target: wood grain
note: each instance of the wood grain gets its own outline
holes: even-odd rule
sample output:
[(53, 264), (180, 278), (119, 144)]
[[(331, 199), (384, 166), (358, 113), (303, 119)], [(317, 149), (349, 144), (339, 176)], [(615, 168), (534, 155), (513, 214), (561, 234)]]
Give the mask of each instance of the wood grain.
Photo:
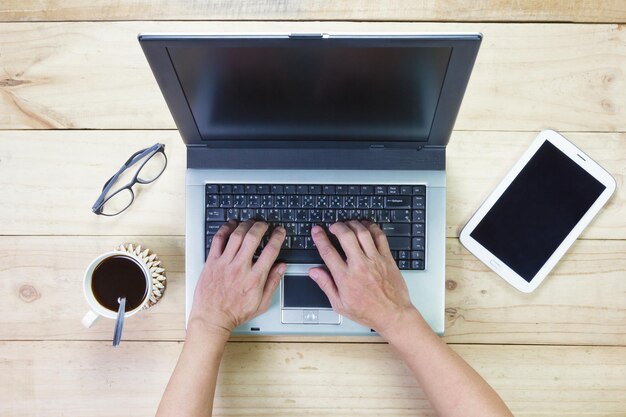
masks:
[(127, 22), (4, 23), (0, 43), (0, 129), (82, 129), (167, 129), (175, 127), (136, 38), (139, 32), (413, 32), (483, 32), (485, 36), (456, 126), (457, 130), (474, 130), (537, 131), (547, 126), (564, 131), (626, 131), (624, 112), (626, 105), (626, 32), (623, 25), (611, 24), (479, 24), (428, 23), (268, 22)]
[[(176, 131), (0, 131), (0, 195), (11, 197), (0, 199), (0, 235), (184, 235), (184, 193), (185, 147)], [(448, 187), (447, 220), (447, 236), (457, 237), (461, 228), (494, 188), (535, 137), (537, 133), (509, 132), (470, 132), (456, 131), (451, 139), (447, 156)], [(613, 198), (584, 233), (582, 238), (603, 239), (626, 239), (626, 218), (623, 214), (626, 203), (626, 190), (623, 186), (626, 175), (626, 135), (603, 133), (565, 133), (569, 138), (608, 170), (617, 179), (618, 187)], [(153, 185), (135, 187), (137, 197), (131, 208), (120, 216), (112, 218), (94, 215), (90, 210), (104, 183), (132, 153), (157, 142), (165, 143), (169, 163), (165, 174)]]
[[(291, 416), (295, 415), (372, 416), (435, 416), (429, 404), (408, 370), (391, 352), (387, 345), (356, 344), (256, 343), (228, 343), (220, 371), (215, 404), (215, 416)], [(123, 343), (117, 350), (102, 342), (49, 342), (0, 342), (0, 373), (3, 377), (0, 381), (0, 414), (7, 417), (85, 416), (153, 415), (181, 348), (182, 344), (165, 342)], [(531, 417), (552, 416), (623, 417), (626, 406), (626, 348), (606, 347), (476, 346), (460, 345), (452, 347), (489, 382), (503, 398), (516, 416)]]
[[(626, 345), (626, 241), (578, 241), (542, 286), (533, 294), (522, 294), (507, 284), (460, 246), (458, 239), (447, 239), (446, 341), (453, 343)], [(85, 268), (94, 257), (124, 242), (137, 242), (156, 251), (162, 259), (168, 275), (168, 287), (164, 298), (154, 307), (131, 318), (125, 323), (124, 336), (125, 340), (182, 340), (184, 336), (184, 244), (183, 238), (163, 237), (80, 237), (42, 236), (38, 237), (0, 237), (0, 293), (4, 294), (0, 319), (0, 340), (109, 340), (113, 331), (114, 320), (102, 320), (89, 329), (84, 329), (79, 321), (88, 308), (82, 293), (82, 280)], [(381, 342), (380, 338), (300, 337), (255, 337), (242, 340), (295, 341), (326, 341)]]
[(0, 6), (0, 21), (19, 21), (128, 20), (304, 20), (445, 21), (598, 22), (626, 22), (626, 4), (619, 0), (578, 0), (526, 1), (504, 0), (479, 0), (468, 2), (461, 0), (447, 0), (443, 1), (429, 0), (414, 1), (402, 0), (386, 0), (374, 2), (364, 0), (306, 1), (287, 0), (279, 2), (265, 1), (228, 2), (216, 1), (190, 2), (181, 0), (162, 2), (143, 0), (122, 1), (100, 0), (86, 2), (81, 0), (65, 0), (61, 2), (50, 0), (39, 1), (31, 0), (4, 0)]

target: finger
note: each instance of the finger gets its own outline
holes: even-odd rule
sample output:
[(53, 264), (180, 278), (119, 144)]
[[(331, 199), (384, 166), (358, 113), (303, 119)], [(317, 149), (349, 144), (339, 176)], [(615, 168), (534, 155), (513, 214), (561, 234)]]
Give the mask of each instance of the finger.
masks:
[(331, 274), (323, 268), (317, 267), (309, 269), (309, 275), (317, 284), (320, 288), (327, 296), (334, 310), (336, 311), (338, 306), (340, 306), (340, 299), (338, 290), (335, 282)]
[(384, 233), (380, 227), (376, 224), (368, 221), (364, 221), (363, 223), (365, 227), (367, 227), (371, 234), (378, 250), (381, 255), (391, 257), (391, 252), (386, 235)]
[(360, 246), (356, 236), (352, 230), (344, 223), (339, 222), (331, 225), (329, 230), (337, 237), (342, 248), (346, 254), (348, 259), (352, 258), (356, 258), (363, 257), (364, 253)]
[(272, 301), (273, 295), (277, 288), (286, 270), (286, 264), (280, 263), (275, 265), (271, 268), (266, 280), (260, 304), (258, 310), (257, 310), (259, 314), (265, 312), (269, 307)]
[(249, 220), (239, 224), (235, 230), (231, 234), (229, 238), (225, 249), (224, 250), (223, 255), (229, 258), (229, 259), (233, 259), (238, 252), (241, 245), (249, 229), (253, 226), (254, 222), (253, 220)]
[(322, 259), (331, 272), (336, 275), (345, 269), (347, 265), (333, 246), (325, 231), (320, 226), (316, 225), (312, 227), (312, 238)]
[(286, 230), (282, 227), (277, 227), (272, 233), (268, 242), (265, 246), (260, 255), (253, 268), (258, 271), (265, 271), (270, 269), (276, 260), (279, 254), (282, 245), (286, 235)]
[(249, 259), (252, 263), (252, 259), (256, 251), (259, 246), (264, 235), (268, 228), (268, 224), (262, 221), (258, 221), (253, 224), (246, 234), (235, 258), (242, 259)]
[(234, 231), (237, 226), (236, 221), (232, 220), (219, 227), (220, 228), (214, 236), (211, 245), (209, 253), (207, 259), (214, 259), (220, 256), (223, 252), (230, 235)]
[(356, 220), (352, 220), (347, 223), (348, 226), (353, 232), (355, 234), (359, 244), (363, 251), (368, 257), (372, 258), (380, 255), (377, 248), (372, 235), (368, 228), (367, 228), (360, 222)]

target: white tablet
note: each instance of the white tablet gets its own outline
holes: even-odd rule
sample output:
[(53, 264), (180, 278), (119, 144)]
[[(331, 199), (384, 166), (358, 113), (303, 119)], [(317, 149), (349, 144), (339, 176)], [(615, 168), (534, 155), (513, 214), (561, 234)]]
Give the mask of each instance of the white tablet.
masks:
[(550, 129), (541, 132), (521, 158), (472, 217), (461, 232), (460, 241), (472, 253), (495, 272), (520, 291), (529, 292), (535, 290), (614, 192), (617, 184), (611, 175), (561, 135)]

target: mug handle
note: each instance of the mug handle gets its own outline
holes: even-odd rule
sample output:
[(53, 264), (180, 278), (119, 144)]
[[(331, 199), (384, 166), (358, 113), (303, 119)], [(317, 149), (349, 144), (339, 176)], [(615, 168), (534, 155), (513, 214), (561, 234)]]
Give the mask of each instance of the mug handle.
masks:
[(90, 328), (97, 320), (97, 319), (101, 316), (91, 310), (89, 310), (84, 316), (82, 319), (82, 323), (86, 328)]

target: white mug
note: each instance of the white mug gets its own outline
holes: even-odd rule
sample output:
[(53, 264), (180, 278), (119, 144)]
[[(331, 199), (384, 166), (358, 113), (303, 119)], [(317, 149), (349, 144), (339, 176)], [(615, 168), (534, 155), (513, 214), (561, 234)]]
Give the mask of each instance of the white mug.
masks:
[(117, 319), (117, 313), (106, 308), (99, 304), (95, 297), (91, 286), (93, 273), (96, 268), (101, 262), (110, 257), (117, 256), (121, 256), (133, 259), (143, 269), (147, 289), (145, 298), (139, 306), (132, 310), (125, 313), (125, 318), (132, 316), (144, 308), (148, 302), (153, 289), (152, 279), (151, 274), (146, 264), (137, 256), (131, 253), (116, 250), (99, 255), (93, 260), (86, 269), (83, 281), (83, 289), (85, 298), (91, 310), (86, 313), (82, 319), (82, 323), (85, 327), (89, 328), (101, 317), (113, 319)]

